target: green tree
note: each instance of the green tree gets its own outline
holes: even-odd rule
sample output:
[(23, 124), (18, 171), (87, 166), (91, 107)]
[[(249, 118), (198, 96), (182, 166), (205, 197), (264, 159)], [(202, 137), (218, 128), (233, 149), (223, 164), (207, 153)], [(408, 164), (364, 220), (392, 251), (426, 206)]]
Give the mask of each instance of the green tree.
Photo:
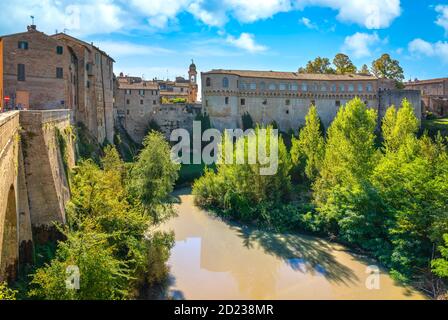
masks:
[(341, 108), (328, 130), (324, 157), (319, 176), (313, 186), (315, 203), (320, 216), (328, 232), (339, 233), (342, 238), (357, 244), (369, 242), (366, 246), (373, 247), (381, 236), (377, 232), (377, 226), (383, 223), (381, 215), (382, 211), (372, 207), (380, 203), (375, 191), (370, 185), (369, 178), (374, 168), (378, 157), (375, 145), (376, 112), (366, 107), (359, 98), (355, 98)]
[(327, 58), (325, 58), (318, 57), (313, 60), (308, 62), (305, 68), (299, 68), (299, 73), (304, 73), (323, 74), (331, 74), (335, 73), (334, 69), (331, 66), (330, 60)]
[(243, 130), (252, 129), (254, 128), (254, 124), (253, 120), (251, 116), (248, 112), (245, 112), (242, 116), (242, 124)]
[(363, 64), (359, 72), (360, 74), (369, 75), (371, 74), (369, 69), (367, 65), (365, 64)]
[(436, 259), (431, 262), (431, 265), (433, 273), (443, 278), (448, 278), (448, 234), (444, 235), (445, 246), (439, 246), (439, 251), (441, 255), (441, 258)]
[(6, 283), (4, 283), (0, 282), (0, 301), (3, 300), (16, 300), (17, 291), (13, 290), (8, 287)]
[(338, 53), (333, 60), (333, 64), (336, 68), (336, 73), (339, 74), (351, 74), (356, 73), (357, 68), (355, 66), (347, 55), (340, 53)]
[(170, 199), (173, 188), (178, 176), (180, 165), (172, 161), (170, 147), (166, 141), (162, 134), (153, 131), (144, 139), (143, 144), (144, 148), (138, 156), (129, 173), (128, 185), (128, 189), (133, 199), (137, 199), (142, 205), (145, 211), (151, 215), (157, 224), (169, 216), (173, 213)]
[(401, 86), (404, 79), (404, 75), (403, 70), (398, 61), (391, 58), (389, 54), (383, 54), (379, 59), (372, 61), (372, 72), (375, 77), (395, 80), (397, 88)]
[[(33, 289), (30, 292), (30, 296), (33, 297), (51, 300), (111, 300), (122, 299), (128, 296), (127, 286), (129, 275), (129, 271), (126, 265), (114, 257), (113, 248), (109, 247), (107, 243), (108, 235), (87, 229), (77, 232), (65, 232), (67, 240), (59, 243), (55, 259), (49, 264), (37, 270), (32, 279), (31, 284)], [(77, 267), (79, 271), (80, 278), (79, 282), (80, 286), (79, 290), (74, 290), (67, 287), (66, 281), (70, 274), (67, 270), (75, 270), (67, 268), (72, 266)]]
[(310, 181), (314, 181), (318, 175), (323, 160), (325, 149), (325, 144), (323, 134), (323, 128), (322, 123), (315, 106), (311, 106), (305, 120), (306, 122), (304, 127), (300, 130), (298, 139), (293, 138), (292, 142), (291, 155), (293, 166), (300, 167), (304, 166), (304, 172), (306, 176)]

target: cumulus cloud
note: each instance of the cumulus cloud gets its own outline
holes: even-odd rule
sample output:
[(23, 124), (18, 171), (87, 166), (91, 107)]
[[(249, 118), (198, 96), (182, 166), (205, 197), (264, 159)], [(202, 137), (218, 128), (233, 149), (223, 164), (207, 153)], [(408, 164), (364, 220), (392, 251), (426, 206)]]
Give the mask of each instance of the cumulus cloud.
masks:
[(411, 41), (408, 45), (408, 49), (410, 53), (416, 56), (423, 56), (440, 58), (443, 62), (448, 63), (448, 42), (444, 41), (440, 41), (433, 43), (428, 42), (419, 38), (418, 38)]
[[(0, 15), (0, 28), (4, 31), (12, 31), (17, 32), (17, 25), (27, 25), (30, 20), (29, 16), (34, 14), (41, 29), (47, 32), (52, 32), (56, 29), (70, 29), (73, 35), (85, 35), (107, 33), (124, 30), (130, 30), (146, 19), (148, 25), (161, 30), (171, 23), (176, 23), (178, 15), (185, 12), (192, 14), (196, 19), (209, 26), (220, 27), (224, 26), (231, 17), (242, 23), (251, 23), (256, 21), (270, 18), (279, 13), (293, 11), (315, 6), (331, 8), (337, 11), (337, 20), (348, 23), (355, 23), (370, 29), (376, 29), (388, 27), (401, 13), (400, 0), (268, 0), (258, 1), (255, 5), (253, 0), (133, 0), (127, 1), (119, 0), (25, 0), (18, 2), (11, 2), (3, 6)], [(446, 16), (446, 6), (439, 5), (437, 9), (440, 15), (436, 23), (445, 26)]]
[(435, 8), (435, 10), (438, 14), (437, 19), (435, 22), (435, 23), (445, 29), (445, 34), (446, 35), (448, 36), (448, 5), (437, 5)]
[(352, 54), (356, 58), (366, 57), (371, 56), (371, 47), (379, 43), (381, 40), (376, 33), (371, 34), (356, 32), (358, 33), (346, 37), (344, 43), (343, 47), (343, 51), (346, 51)]
[(235, 37), (230, 35), (226, 37), (226, 42), (238, 48), (242, 49), (251, 53), (255, 53), (260, 52), (267, 50), (267, 47), (260, 45), (255, 42), (255, 39), (253, 34), (245, 33), (241, 33), (240, 37), (236, 38)]

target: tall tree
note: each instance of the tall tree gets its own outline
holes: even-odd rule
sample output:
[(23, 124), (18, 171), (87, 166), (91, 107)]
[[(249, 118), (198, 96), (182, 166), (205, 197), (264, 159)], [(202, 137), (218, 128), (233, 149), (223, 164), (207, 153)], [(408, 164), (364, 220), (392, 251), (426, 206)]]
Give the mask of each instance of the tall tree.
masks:
[(361, 74), (369, 75), (371, 74), (369, 69), (367, 65), (365, 64), (363, 64), (360, 71), (358, 72)]
[(323, 127), (315, 106), (312, 105), (306, 117), (306, 124), (300, 131), (298, 140), (294, 139), (293, 140), (291, 151), (291, 158), (292, 162), (295, 167), (299, 166), (300, 167), (304, 165), (304, 172), (306, 176), (310, 181), (314, 181), (318, 174), (321, 166), (324, 154), (324, 146)]
[(336, 68), (336, 73), (339, 74), (351, 74), (356, 73), (357, 68), (356, 67), (352, 62), (348, 56), (342, 53), (338, 53), (333, 60), (333, 64)]
[(379, 78), (383, 78), (395, 80), (397, 87), (401, 86), (404, 79), (403, 69), (400, 65), (398, 60), (392, 59), (389, 54), (383, 54), (380, 58), (372, 62), (372, 72), (375, 76)]
[(327, 58), (318, 57), (313, 60), (308, 62), (305, 68), (299, 68), (299, 73), (305, 73), (324, 74), (331, 74), (335, 73), (335, 71), (331, 66), (330, 60)]

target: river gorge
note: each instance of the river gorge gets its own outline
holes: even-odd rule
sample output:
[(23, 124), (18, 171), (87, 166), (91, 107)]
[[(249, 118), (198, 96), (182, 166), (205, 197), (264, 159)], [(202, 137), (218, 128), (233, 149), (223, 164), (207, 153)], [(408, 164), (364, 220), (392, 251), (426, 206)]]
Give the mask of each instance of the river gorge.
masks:
[(174, 231), (176, 241), (168, 263), (170, 268), (170, 279), (167, 289), (167, 297), (171, 299), (356, 299), (424, 299), (424, 296), (410, 288), (400, 286), (381, 268), (379, 276), (379, 288), (372, 288), (369, 284), (372, 269), (368, 267), (375, 265), (375, 261), (356, 254), (343, 246), (320, 238), (297, 234), (281, 234), (258, 230), (253, 228), (227, 222), (195, 206), (193, 197), (190, 189), (181, 189), (175, 192), (178, 202), (175, 206), (178, 215), (159, 227), (164, 231)]

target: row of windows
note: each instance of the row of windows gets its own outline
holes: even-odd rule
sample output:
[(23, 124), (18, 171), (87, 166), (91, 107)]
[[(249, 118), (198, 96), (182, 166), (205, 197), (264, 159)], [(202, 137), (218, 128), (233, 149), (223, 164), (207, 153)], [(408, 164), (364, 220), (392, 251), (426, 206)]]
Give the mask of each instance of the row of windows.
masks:
[[(145, 90), (139, 89), (138, 92), (139, 95), (144, 96), (146, 92), (146, 91), (150, 91), (151, 93), (151, 95), (156, 95), (158, 94), (158, 90)], [(137, 90), (127, 89), (125, 91), (126, 96), (127, 95), (131, 95), (132, 93), (132, 91), (136, 91)]]
[[(334, 84), (328, 85), (324, 83), (322, 84), (313, 83), (311, 84), (303, 82), (299, 85), (298, 83), (279, 83), (281, 84), (271, 83), (267, 84), (264, 82), (257, 83), (253, 82), (248, 83), (241, 81), (238, 85), (239, 89), (246, 90), (265, 90), (267, 89), (272, 91), (276, 90), (285, 91), (299, 91), (299, 89), (302, 91), (320, 91), (325, 92), (329, 90), (332, 92), (355, 92), (355, 88), (359, 92), (364, 92), (364, 85), (360, 83), (355, 86), (355, 84)], [(229, 80), (226, 76), (222, 80), (222, 88), (229, 88)], [(373, 92), (373, 87), (371, 83), (367, 83), (365, 86), (365, 91), (369, 92)], [(211, 86), (211, 79), (206, 77), (206, 86), (209, 87)]]
[[(26, 68), (24, 64), (18, 64), (17, 67), (17, 80), (20, 81), (26, 81)], [(59, 67), (56, 67), (56, 78), (61, 79), (63, 78), (64, 73), (63, 68)]]
[[(27, 41), (19, 41), (18, 44), (18, 49), (27, 50), (29, 49), (29, 45)], [(63, 46), (56, 46), (56, 52), (58, 55), (62, 55), (64, 51), (64, 50)]]
[[(246, 100), (245, 98), (241, 98), (240, 101), (240, 105), (242, 105), (242, 106), (246, 105)], [(290, 106), (291, 104), (291, 100), (286, 98), (285, 103), (286, 106)], [(335, 106), (339, 108), (341, 104), (340, 100), (336, 100), (335, 102)], [(225, 97), (225, 104), (228, 105), (229, 103), (229, 97)], [(267, 105), (269, 100), (265, 99), (264, 100), (262, 103), (263, 105)], [(315, 106), (316, 102), (315, 100), (311, 100), (310, 104)], [(368, 101), (364, 101), (364, 103), (367, 107), (368, 105)], [(208, 100), (206, 100), (206, 106), (208, 106)]]
[[(140, 105), (143, 105), (144, 104), (144, 100), (142, 99), (140, 99)], [(127, 99), (126, 102), (127, 105), (130, 105), (130, 99)], [(157, 100), (153, 100), (152, 103), (154, 105), (158, 104), (157, 103)]]

